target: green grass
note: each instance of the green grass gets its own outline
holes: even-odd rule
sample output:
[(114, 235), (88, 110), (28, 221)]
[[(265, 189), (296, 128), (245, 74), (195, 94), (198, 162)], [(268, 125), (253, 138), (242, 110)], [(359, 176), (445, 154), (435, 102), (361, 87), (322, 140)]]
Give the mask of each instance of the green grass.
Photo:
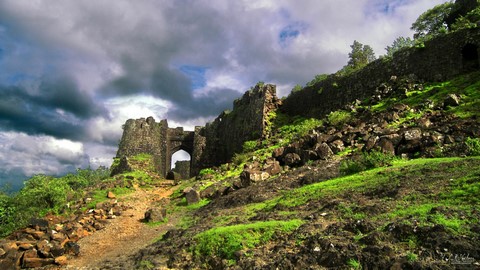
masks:
[(195, 244), (192, 249), (192, 252), (196, 255), (201, 257), (218, 256), (225, 259), (231, 260), (235, 259), (235, 252), (242, 250), (250, 249), (266, 243), (272, 239), (277, 232), (282, 233), (288, 233), (296, 229), (303, 224), (303, 221), (294, 219), (296, 220), (284, 221), (273, 221), (259, 222), (248, 224), (237, 225), (222, 227), (217, 227), (198, 234), (194, 238)]
[[(471, 166), (478, 163), (479, 157), (473, 158), (444, 158), (430, 159), (398, 160), (392, 161), (392, 167), (384, 168), (378, 168), (305, 186), (284, 192), (281, 196), (266, 201), (245, 206), (244, 216), (250, 217), (259, 212), (269, 212), (279, 208), (285, 211), (293, 211), (298, 207), (307, 205), (311, 202), (338, 196), (350, 196), (347, 194), (356, 193), (375, 192), (379, 189), (393, 187), (400, 185), (407, 179), (421, 178), (428, 171), (432, 177), (428, 180), (432, 183), (417, 183), (432, 190), (431, 193), (414, 192), (406, 196), (399, 202), (397, 207), (376, 216), (369, 216), (365, 213), (352, 209), (357, 206), (353, 204), (341, 204), (337, 209), (344, 218), (382, 220), (388, 222), (401, 218), (410, 218), (415, 219), (425, 225), (432, 224), (441, 224), (457, 233), (468, 233), (465, 226), (478, 221), (473, 214), (462, 218), (460, 213), (470, 212), (472, 206), (480, 205), (480, 166)], [(453, 214), (448, 216), (442, 213), (432, 214), (432, 209), (436, 207), (447, 207)], [(442, 187), (438, 187), (438, 183), (444, 183)], [(456, 178), (450, 181), (449, 177)], [(440, 175), (434, 175), (437, 171)]]

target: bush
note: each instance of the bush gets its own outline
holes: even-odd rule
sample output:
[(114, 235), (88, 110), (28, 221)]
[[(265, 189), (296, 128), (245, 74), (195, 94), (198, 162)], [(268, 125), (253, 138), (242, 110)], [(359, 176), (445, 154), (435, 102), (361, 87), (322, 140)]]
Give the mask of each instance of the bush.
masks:
[(249, 156), (246, 154), (235, 154), (232, 160), (233, 163), (238, 166), (248, 161)]
[(465, 143), (467, 147), (468, 153), (471, 156), (480, 156), (480, 138), (470, 138), (470, 137), (466, 139)]
[(216, 172), (211, 168), (207, 168), (200, 170), (199, 175), (201, 177), (209, 174), (213, 174)]
[(252, 152), (256, 149), (257, 145), (257, 141), (247, 141), (243, 143), (243, 152), (245, 153)]
[(335, 111), (330, 113), (327, 117), (328, 121), (334, 126), (343, 125), (350, 121), (352, 117), (352, 115), (350, 112), (339, 110), (340, 111)]
[(345, 160), (341, 162), (340, 166), (340, 170), (343, 174), (347, 175), (352, 174), (371, 169), (379, 167), (390, 166), (396, 156), (389, 154), (385, 154), (379, 151), (372, 151), (370, 152), (363, 152), (362, 155), (353, 158), (349, 160)]

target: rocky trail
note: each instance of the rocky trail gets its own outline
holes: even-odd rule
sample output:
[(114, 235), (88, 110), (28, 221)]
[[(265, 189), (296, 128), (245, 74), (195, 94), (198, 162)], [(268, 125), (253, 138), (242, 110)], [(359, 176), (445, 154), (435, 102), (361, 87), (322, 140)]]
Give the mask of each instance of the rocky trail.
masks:
[(149, 208), (153, 207), (154, 203), (164, 198), (168, 198), (172, 194), (172, 189), (167, 187), (161, 187), (156, 189), (148, 190), (136, 187), (136, 191), (120, 199), (129, 208), (120, 216), (110, 221), (103, 230), (100, 230), (87, 237), (80, 239), (77, 243), (80, 247), (80, 254), (75, 257), (71, 257), (66, 266), (55, 268), (56, 269), (95, 269), (104, 268), (104, 266), (119, 259), (123, 259), (152, 243), (152, 241), (171, 227), (168, 223), (161, 226), (152, 226), (147, 224), (143, 221), (145, 213)]

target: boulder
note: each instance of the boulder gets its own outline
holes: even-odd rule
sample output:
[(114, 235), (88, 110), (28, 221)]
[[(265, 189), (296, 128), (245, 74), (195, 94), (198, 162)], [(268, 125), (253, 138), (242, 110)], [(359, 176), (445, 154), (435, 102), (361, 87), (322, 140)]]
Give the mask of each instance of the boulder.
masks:
[(200, 200), (200, 196), (199, 192), (194, 189), (190, 187), (191, 188), (186, 188), (183, 192), (187, 201), (187, 204), (194, 204), (199, 202)]
[(165, 220), (167, 212), (165, 208), (151, 208), (147, 210), (144, 215), (144, 220), (147, 222), (160, 222)]
[(325, 143), (320, 143), (322, 144), (317, 144), (315, 147), (315, 151), (316, 151), (320, 159), (325, 160), (329, 159), (330, 157), (334, 155), (334, 154), (330, 147)]
[(49, 265), (51, 265), (55, 263), (55, 260), (52, 258), (24, 258), (23, 260), (22, 267), (25, 268), (36, 268), (43, 267)]
[(460, 97), (454, 94), (449, 94), (444, 101), (444, 108), (450, 107), (454, 107), (459, 106), (460, 102)]
[(289, 153), (285, 155), (284, 160), (285, 165), (292, 167), (298, 166), (302, 164), (302, 160), (300, 156), (296, 153)]
[(284, 155), (285, 149), (284, 147), (280, 147), (275, 149), (274, 148), (272, 155), (272, 157), (278, 160), (280, 158)]
[(60, 265), (66, 265), (68, 260), (66, 256), (58, 256), (60, 257), (56, 257), (54, 260), (55, 264)]
[(331, 150), (335, 153), (335, 154), (341, 152), (345, 150), (344, 142), (341, 140), (336, 140), (330, 143)]
[(267, 172), (261, 171), (248, 170), (244, 170), (241, 174), (240, 176), (242, 185), (243, 187), (247, 187), (251, 185), (253, 183), (262, 181), (268, 179), (270, 176)]
[(395, 148), (393, 143), (387, 138), (384, 137), (380, 138), (375, 147), (379, 149), (382, 153), (391, 155), (395, 155)]
[(266, 172), (270, 175), (275, 175), (281, 172), (282, 170), (282, 169), (279, 162), (277, 160), (271, 159), (267, 159), (267, 160), (263, 168), (264, 171)]
[(113, 192), (109, 191), (107, 194), (107, 198), (111, 199), (115, 199), (116, 197), (116, 196)]

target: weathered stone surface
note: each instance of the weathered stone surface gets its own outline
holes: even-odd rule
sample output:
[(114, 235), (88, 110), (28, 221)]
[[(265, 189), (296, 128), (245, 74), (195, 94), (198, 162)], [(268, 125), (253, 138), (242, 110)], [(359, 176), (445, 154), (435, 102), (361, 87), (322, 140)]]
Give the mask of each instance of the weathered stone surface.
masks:
[(282, 169), (279, 162), (276, 160), (272, 159), (268, 159), (266, 162), (266, 163), (262, 169), (270, 175), (274, 175), (279, 174), (282, 170)]
[(292, 167), (301, 165), (302, 163), (301, 157), (296, 153), (289, 153), (285, 155), (284, 160), (285, 165)]
[(284, 147), (280, 147), (275, 149), (274, 150), (272, 154), (272, 157), (276, 159), (277, 159), (283, 156), (285, 151), (285, 148)]
[(187, 200), (187, 204), (194, 204), (199, 202), (200, 200), (200, 195), (198, 191), (192, 188), (188, 188), (183, 191), (186, 199)]
[(414, 129), (406, 130), (403, 135), (405, 140), (407, 141), (411, 141), (420, 140), (422, 137), (422, 131), (420, 129), (416, 129), (416, 128)]
[[(70, 241), (66, 242), (64, 246), (65, 250), (65, 254), (69, 254), (77, 256), (80, 252), (80, 246), (75, 242)], [(57, 257), (59, 257), (58, 255)]]
[(116, 198), (116, 196), (113, 192), (109, 191), (107, 194), (107, 198), (112, 199)]
[(58, 256), (60, 257), (56, 257), (54, 260), (55, 264), (60, 265), (66, 265), (68, 264), (68, 260), (66, 256)]
[(176, 161), (173, 171), (179, 175), (178, 179), (171, 179), (174, 180), (189, 179), (190, 177), (190, 170), (191, 162), (188, 160), (184, 160), (180, 161)]
[(162, 221), (166, 218), (167, 212), (165, 208), (161, 208), (157, 207), (158, 208), (151, 208), (146, 211), (144, 215), (144, 220), (147, 222), (157, 222)]
[(25, 258), (23, 261), (22, 267), (27, 268), (37, 268), (42, 267), (56, 263), (55, 262), (55, 260), (51, 258)]
[(335, 154), (341, 152), (345, 149), (344, 142), (341, 140), (339, 139), (334, 141), (330, 144), (331, 148), (331, 149)]
[(316, 151), (320, 159), (325, 160), (329, 159), (330, 157), (334, 155), (333, 151), (330, 148), (327, 143), (320, 143), (322, 144), (317, 144), (315, 147), (315, 151)]
[(376, 145), (376, 146), (379, 150), (385, 154), (394, 155), (395, 155), (395, 148), (392, 142), (388, 139), (384, 137), (380, 138)]
[(460, 97), (454, 94), (449, 94), (444, 101), (444, 107), (450, 107), (448, 106), (455, 107), (460, 105)]

